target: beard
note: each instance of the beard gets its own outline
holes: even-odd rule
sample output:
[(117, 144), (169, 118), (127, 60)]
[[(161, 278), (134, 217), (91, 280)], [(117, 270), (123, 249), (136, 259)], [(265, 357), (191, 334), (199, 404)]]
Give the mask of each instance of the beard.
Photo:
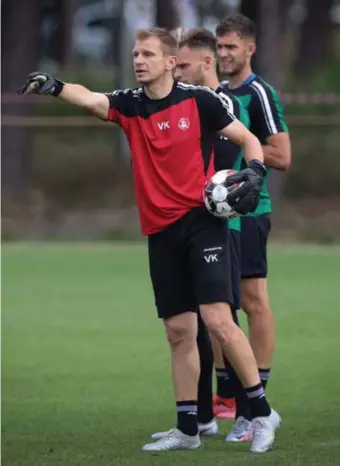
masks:
[(204, 80), (202, 75), (200, 74), (198, 74), (194, 76), (193, 75), (192, 79), (187, 78), (183, 78), (179, 79), (179, 81), (189, 85), (200, 86), (204, 85)]
[(203, 72), (201, 66), (196, 70), (196, 72), (192, 82), (195, 86), (200, 86), (204, 85), (204, 77)]
[(241, 73), (245, 67), (245, 62), (237, 64), (236, 64), (234, 68), (228, 71), (221, 71), (222, 73), (227, 75), (228, 76), (232, 77), (237, 75)]

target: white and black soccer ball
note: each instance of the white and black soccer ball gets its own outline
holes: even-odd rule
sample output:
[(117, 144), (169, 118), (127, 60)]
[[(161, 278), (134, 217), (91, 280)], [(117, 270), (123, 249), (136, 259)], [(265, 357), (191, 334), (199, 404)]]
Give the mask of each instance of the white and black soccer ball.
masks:
[(207, 209), (214, 216), (222, 218), (231, 219), (235, 218), (239, 216), (228, 203), (227, 198), (228, 194), (239, 188), (244, 183), (239, 183), (226, 187), (226, 179), (237, 172), (235, 170), (227, 169), (226, 170), (222, 170), (215, 173), (207, 184), (204, 190), (204, 202)]

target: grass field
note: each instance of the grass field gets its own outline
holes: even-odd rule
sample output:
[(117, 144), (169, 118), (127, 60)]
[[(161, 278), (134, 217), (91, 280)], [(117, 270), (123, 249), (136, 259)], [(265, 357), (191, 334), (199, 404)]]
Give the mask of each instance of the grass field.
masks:
[(323, 466), (340, 464), (340, 366), (339, 362), (340, 296), (340, 250), (305, 247), (270, 248), (270, 293), (276, 316), (278, 340), (274, 369), (267, 393), (274, 406), (283, 416), (283, 425), (278, 435), (275, 451), (266, 455), (254, 456), (248, 452), (248, 445), (225, 445), (223, 436), (230, 427), (230, 421), (220, 421), (221, 436), (204, 441), (204, 450), (156, 454), (141, 453), (140, 447), (149, 440), (152, 431), (171, 427), (174, 422), (174, 409), (168, 365), (169, 359), (162, 326), (155, 316), (144, 245), (42, 244), (4, 245), (2, 252), (2, 465), (7, 466), (143, 466), (160, 465), (197, 466), (252, 465)]

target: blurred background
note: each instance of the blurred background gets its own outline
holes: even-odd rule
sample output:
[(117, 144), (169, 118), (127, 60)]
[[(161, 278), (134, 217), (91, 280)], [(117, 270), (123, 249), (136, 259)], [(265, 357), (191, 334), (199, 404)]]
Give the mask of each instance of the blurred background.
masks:
[(155, 25), (170, 28), (204, 26), (213, 31), (220, 18), (238, 10), (255, 20), (259, 30), (258, 49), (254, 64), (255, 70), (280, 90), (292, 138), (293, 164), (288, 174), (273, 173), (270, 186), (274, 202), (274, 225), (273, 236), (281, 240), (329, 243), (338, 242), (340, 236), (340, 0), (44, 0), (30, 0), (29, 4), (23, 0), (1, 0), (2, 17), (2, 231), (4, 240), (53, 238), (98, 239), (136, 239), (140, 236), (129, 162), (129, 153), (124, 136), (115, 126), (101, 122), (79, 110), (50, 98), (18, 97), (15, 91), (29, 73), (38, 69), (56, 74), (61, 79), (81, 83), (93, 90), (104, 91), (134, 86), (131, 57), (135, 29)]

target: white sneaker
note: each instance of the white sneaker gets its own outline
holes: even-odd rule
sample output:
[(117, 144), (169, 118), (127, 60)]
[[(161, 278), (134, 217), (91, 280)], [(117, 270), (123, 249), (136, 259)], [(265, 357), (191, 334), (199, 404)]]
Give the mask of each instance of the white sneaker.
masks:
[(201, 447), (201, 443), (199, 435), (191, 436), (186, 435), (176, 428), (174, 428), (167, 432), (167, 434), (157, 441), (153, 443), (147, 444), (142, 447), (142, 451), (164, 451), (186, 449), (197, 449)]
[(275, 437), (275, 431), (280, 427), (281, 419), (279, 415), (276, 411), (272, 410), (270, 415), (267, 417), (259, 417), (253, 419), (253, 439), (251, 449), (252, 452), (258, 453), (262, 453), (267, 451), (273, 448)]
[(227, 436), (225, 439), (226, 442), (235, 442), (248, 441), (252, 440), (252, 430), (253, 426), (252, 422), (246, 419), (242, 416), (241, 416), (236, 419), (234, 424), (233, 425), (232, 430)]
[(198, 423), (198, 430), (200, 435), (203, 436), (213, 436), (218, 435), (219, 431), (218, 423), (217, 423), (216, 419), (212, 419), (209, 423)]
[[(213, 436), (218, 434), (219, 430), (217, 421), (214, 419), (208, 423), (198, 423), (198, 430), (200, 435), (203, 436)], [(172, 428), (170, 431), (158, 432), (155, 433), (151, 435), (151, 438), (155, 440), (161, 439), (167, 435), (169, 434), (169, 432), (173, 430)]]
[(272, 408), (271, 413), (269, 416), (269, 420), (274, 428), (276, 430), (280, 428), (281, 422), (281, 416), (273, 409)]

